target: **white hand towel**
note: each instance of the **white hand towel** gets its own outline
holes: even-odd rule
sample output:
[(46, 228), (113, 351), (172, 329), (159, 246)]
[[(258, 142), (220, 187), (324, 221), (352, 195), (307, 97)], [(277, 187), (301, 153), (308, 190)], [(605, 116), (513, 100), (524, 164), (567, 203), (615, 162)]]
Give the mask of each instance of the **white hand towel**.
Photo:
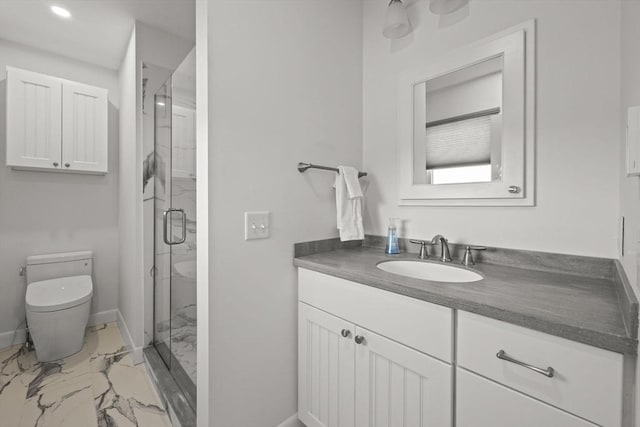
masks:
[(337, 219), (337, 227), (339, 231), (341, 241), (358, 240), (363, 240), (364, 236), (362, 216), (362, 198), (363, 196), (359, 181), (357, 168), (345, 166), (340, 166), (338, 175), (335, 181), (336, 197)]

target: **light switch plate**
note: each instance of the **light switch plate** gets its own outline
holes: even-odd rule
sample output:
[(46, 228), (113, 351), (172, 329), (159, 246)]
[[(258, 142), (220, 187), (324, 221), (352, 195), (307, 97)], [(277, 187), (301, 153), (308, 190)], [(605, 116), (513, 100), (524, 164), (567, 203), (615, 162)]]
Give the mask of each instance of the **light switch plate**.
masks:
[(245, 240), (264, 239), (270, 237), (269, 217), (270, 213), (267, 211), (261, 211), (257, 212), (245, 212)]

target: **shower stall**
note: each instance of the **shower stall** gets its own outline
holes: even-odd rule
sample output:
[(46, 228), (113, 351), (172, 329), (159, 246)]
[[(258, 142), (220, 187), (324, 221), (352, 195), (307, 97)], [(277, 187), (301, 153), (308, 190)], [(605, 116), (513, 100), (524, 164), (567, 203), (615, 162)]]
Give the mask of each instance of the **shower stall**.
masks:
[(162, 361), (177, 384), (189, 406), (195, 411), (196, 393), (196, 359), (197, 349), (196, 332), (197, 328), (196, 315), (196, 211), (195, 54), (193, 50), (153, 96), (154, 136), (153, 151), (145, 162), (145, 186), (152, 180), (153, 194), (153, 329), (151, 341)]

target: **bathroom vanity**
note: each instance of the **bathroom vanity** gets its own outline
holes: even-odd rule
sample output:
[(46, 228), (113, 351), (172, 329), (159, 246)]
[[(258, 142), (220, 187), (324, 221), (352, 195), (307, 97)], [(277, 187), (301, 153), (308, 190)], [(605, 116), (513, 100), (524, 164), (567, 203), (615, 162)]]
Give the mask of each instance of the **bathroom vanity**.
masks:
[(416, 260), (416, 254), (385, 255), (380, 248), (355, 247), (308, 254), (298, 251), (294, 263), (298, 268), (299, 304), (299, 419), (308, 426), (504, 426), (626, 426), (626, 395), (634, 375), (626, 368), (637, 353), (637, 302), (626, 287), (625, 278), (613, 260), (534, 253), (521, 254), (516, 266), (480, 263), (471, 269), (484, 278), (471, 283), (450, 283), (421, 280), (383, 271), (375, 266), (391, 259)]

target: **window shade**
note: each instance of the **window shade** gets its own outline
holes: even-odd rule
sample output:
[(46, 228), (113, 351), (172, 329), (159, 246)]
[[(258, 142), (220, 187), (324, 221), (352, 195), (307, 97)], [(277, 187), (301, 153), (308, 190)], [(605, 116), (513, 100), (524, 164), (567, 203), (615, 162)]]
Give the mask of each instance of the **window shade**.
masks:
[(479, 164), (490, 164), (491, 126), (491, 116), (483, 116), (430, 127), (426, 129), (426, 170), (430, 169)]

